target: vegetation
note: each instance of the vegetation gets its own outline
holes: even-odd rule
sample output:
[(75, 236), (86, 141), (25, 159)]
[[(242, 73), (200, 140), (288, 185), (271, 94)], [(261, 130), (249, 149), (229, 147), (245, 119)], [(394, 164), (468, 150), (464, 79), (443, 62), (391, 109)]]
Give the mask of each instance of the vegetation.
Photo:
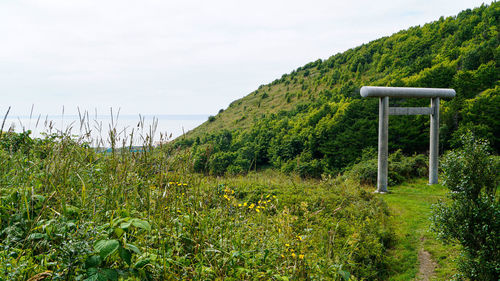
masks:
[[(500, 3), (494, 2), (475, 9), (463, 11), (454, 17), (442, 18), (434, 22), (408, 29), (349, 50), (326, 59), (309, 63), (236, 101), (210, 121), (206, 122), (176, 142), (179, 147), (192, 147), (195, 171), (215, 175), (242, 173), (259, 168), (272, 167), (287, 172), (295, 172), (305, 177), (319, 177), (323, 174), (336, 175), (357, 162), (367, 148), (377, 148), (377, 99), (362, 99), (359, 94), (360, 87), (365, 85), (451, 88), (456, 90), (458, 96), (448, 101), (442, 101), (440, 142), (442, 151), (459, 146), (461, 134), (470, 129), (478, 136), (488, 140), (496, 154), (500, 151), (500, 88), (499, 80), (500, 52), (499, 42)], [(425, 154), (428, 149), (429, 116), (397, 116), (390, 119), (389, 149), (393, 152), (400, 150), (404, 155)], [(391, 106), (428, 106), (429, 101), (424, 99), (391, 99)]]
[(462, 253), (459, 264), (459, 268), (463, 276), (471, 280), (498, 280), (500, 276), (500, 203), (497, 194), (497, 190), (500, 177), (500, 162), (495, 163), (495, 159), (490, 155), (488, 145), (483, 141), (477, 139), (470, 133), (463, 137), (463, 148), (448, 152), (443, 163), (444, 183), (450, 190), (450, 202), (436, 205), (433, 216), (433, 229), (445, 241), (455, 241), (462, 245)]
[(447, 200), (446, 195), (447, 189), (441, 185), (428, 185), (427, 179), (418, 178), (420, 179), (409, 180), (403, 184), (391, 187), (389, 193), (381, 196), (387, 203), (390, 208), (391, 214), (391, 224), (394, 228), (395, 234), (395, 241), (394, 246), (389, 251), (392, 266), (389, 280), (398, 280), (402, 281), (411, 280), (418, 276), (421, 263), (419, 259), (423, 251), (429, 251), (432, 261), (436, 263), (436, 267), (433, 275), (429, 276), (429, 280), (452, 280), (457, 271), (457, 267), (456, 260), (458, 256), (459, 249), (457, 245), (453, 243), (445, 244), (438, 240), (436, 234), (430, 231), (431, 222), (429, 219), (432, 213), (432, 205), (437, 203), (441, 200)]
[[(62, 132), (45, 134), (41, 139), (32, 139), (29, 133), (0, 132), (0, 280), (165, 280), (407, 280), (415, 277), (418, 270), (418, 252), (423, 249), (429, 252), (440, 266), (435, 277), (439, 279), (451, 278), (456, 272), (453, 257), (463, 252), (458, 264), (464, 278), (498, 280), (498, 224), (499, 202), (497, 196), (498, 162), (493, 162), (484, 143), (466, 137), (464, 147), (447, 154), (444, 166), (445, 186), (452, 191), (447, 198), (443, 185), (427, 186), (420, 178), (427, 174), (426, 156), (429, 121), (425, 115), (391, 118), (389, 181), (393, 192), (384, 196), (371, 193), (376, 178), (377, 100), (361, 100), (358, 90), (361, 85), (452, 87), (457, 91), (457, 98), (442, 103), (441, 149), (461, 147), (461, 133), (471, 131), (478, 137), (488, 139), (495, 154), (500, 150), (499, 18), (500, 4), (494, 3), (419, 27), (411, 28), (322, 60), (312, 62), (236, 101), (186, 136), (171, 143), (161, 140), (155, 147), (151, 135), (140, 135), (145, 145), (135, 148), (112, 127), (108, 136), (109, 149), (103, 148), (102, 138), (94, 148), (84, 134), (78, 139)], [(393, 105), (422, 106), (428, 102), (419, 100), (392, 100)], [(437, 234), (428, 232), (430, 205), (437, 202), (432, 222)], [(442, 246), (436, 237), (451, 243)]]
[[(428, 159), (421, 154), (410, 157), (404, 156), (400, 150), (388, 156), (388, 185), (393, 186), (401, 183), (409, 179), (426, 177), (428, 174)], [(375, 186), (377, 182), (378, 162), (377, 156), (373, 150), (364, 153), (361, 161), (351, 167), (350, 166), (344, 174), (345, 178), (353, 179), (363, 185), (368, 185)]]
[(187, 279), (202, 280), (305, 280), (356, 280), (360, 279), (385, 280), (390, 272), (388, 261), (388, 249), (394, 241), (387, 205), (370, 192), (356, 185), (333, 179), (309, 180), (283, 175), (277, 172), (251, 173), (245, 177), (212, 178), (187, 172), (190, 156), (189, 151), (172, 151), (172, 147), (150, 146), (140, 150), (113, 147), (108, 154), (64, 135), (49, 135), (43, 139), (31, 139), (28, 134), (7, 133), (0, 141), (0, 280), (24, 280), (49, 276), (54, 280), (167, 280)]

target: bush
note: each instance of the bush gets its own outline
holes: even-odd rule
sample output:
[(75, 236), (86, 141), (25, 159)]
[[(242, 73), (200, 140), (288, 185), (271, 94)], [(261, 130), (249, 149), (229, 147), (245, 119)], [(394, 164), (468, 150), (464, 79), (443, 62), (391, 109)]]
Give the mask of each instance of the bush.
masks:
[(209, 116), (208, 119), (209, 122), (212, 122), (216, 120), (216, 117), (214, 116)]
[[(409, 157), (402, 154), (400, 149), (389, 156), (388, 161), (388, 186), (394, 186), (408, 179), (427, 176), (428, 172), (428, 163), (427, 158), (423, 155), (416, 155)], [(378, 162), (377, 158), (371, 158), (369, 159), (365, 159), (354, 165), (344, 173), (345, 177), (356, 180), (361, 184), (368, 185), (376, 185), (377, 181)]]
[(498, 161), (490, 155), (488, 144), (484, 141), (476, 139), (470, 132), (462, 138), (463, 147), (446, 154), (442, 163), (444, 183), (451, 191), (449, 195), (451, 200), (447, 202), (441, 202), (433, 207), (432, 228), (444, 242), (458, 242), (462, 247), (462, 252), (458, 263), (459, 269), (465, 278), (472, 280), (498, 280), (500, 276), (500, 206), (496, 192), (498, 187), (499, 169)]

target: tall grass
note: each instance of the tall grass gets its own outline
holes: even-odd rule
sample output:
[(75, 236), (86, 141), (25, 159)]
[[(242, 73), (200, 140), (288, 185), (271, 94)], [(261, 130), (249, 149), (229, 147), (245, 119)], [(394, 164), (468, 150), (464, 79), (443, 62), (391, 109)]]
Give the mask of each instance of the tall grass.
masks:
[[(246, 176), (215, 178), (192, 173), (192, 161), (190, 151), (172, 148), (165, 133), (155, 142), (156, 121), (147, 127), (142, 117), (137, 127), (127, 132), (118, 130), (119, 111), (115, 115), (111, 110), (112, 121), (106, 132), (98, 122), (91, 121), (87, 112), (80, 113), (80, 134), (74, 137), (69, 133), (75, 124), (56, 130), (53, 122), (46, 121), (46, 132), (42, 139), (32, 139), (28, 133), (4, 132), (0, 138), (0, 280), (23, 280), (46, 277), (55, 280), (342, 280), (372, 279), (381, 281), (387, 277), (386, 250), (391, 244), (393, 232), (389, 225), (387, 208), (383, 202), (357, 185), (334, 179), (306, 180), (270, 171), (250, 173)], [(140, 138), (142, 145), (134, 146), (134, 138)], [(96, 131), (100, 137), (92, 139)]]

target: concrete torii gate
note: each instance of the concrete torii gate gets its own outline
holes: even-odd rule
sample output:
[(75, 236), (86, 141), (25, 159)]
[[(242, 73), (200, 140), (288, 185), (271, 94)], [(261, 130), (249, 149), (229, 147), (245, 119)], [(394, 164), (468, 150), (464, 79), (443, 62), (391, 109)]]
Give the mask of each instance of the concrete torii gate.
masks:
[[(453, 98), (456, 94), (455, 90), (451, 89), (427, 88), (389, 87), (363, 86), (360, 92), (362, 97), (379, 97), (379, 117), (378, 140), (378, 159), (377, 192), (382, 193), (388, 192), (387, 187), (388, 165), (388, 127), (389, 115), (430, 115), (430, 138), (429, 161), (429, 184), (438, 184), (438, 164), (439, 124), (439, 104), (440, 98)], [(389, 97), (402, 98), (431, 98), (431, 103), (430, 107), (389, 107)]]

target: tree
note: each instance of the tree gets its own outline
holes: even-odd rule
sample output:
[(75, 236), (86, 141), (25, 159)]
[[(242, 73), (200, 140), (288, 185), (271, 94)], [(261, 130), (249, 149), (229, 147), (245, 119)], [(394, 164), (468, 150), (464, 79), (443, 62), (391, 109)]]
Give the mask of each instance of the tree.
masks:
[(462, 247), (462, 252), (458, 265), (463, 277), (473, 280), (497, 280), (500, 276), (500, 204), (496, 193), (499, 177), (499, 164), (490, 154), (487, 142), (475, 138), (470, 132), (462, 138), (463, 147), (446, 154), (442, 163), (443, 171), (444, 185), (450, 189), (450, 202), (441, 202), (434, 206), (432, 221), (432, 227), (440, 239), (446, 242), (458, 242)]

